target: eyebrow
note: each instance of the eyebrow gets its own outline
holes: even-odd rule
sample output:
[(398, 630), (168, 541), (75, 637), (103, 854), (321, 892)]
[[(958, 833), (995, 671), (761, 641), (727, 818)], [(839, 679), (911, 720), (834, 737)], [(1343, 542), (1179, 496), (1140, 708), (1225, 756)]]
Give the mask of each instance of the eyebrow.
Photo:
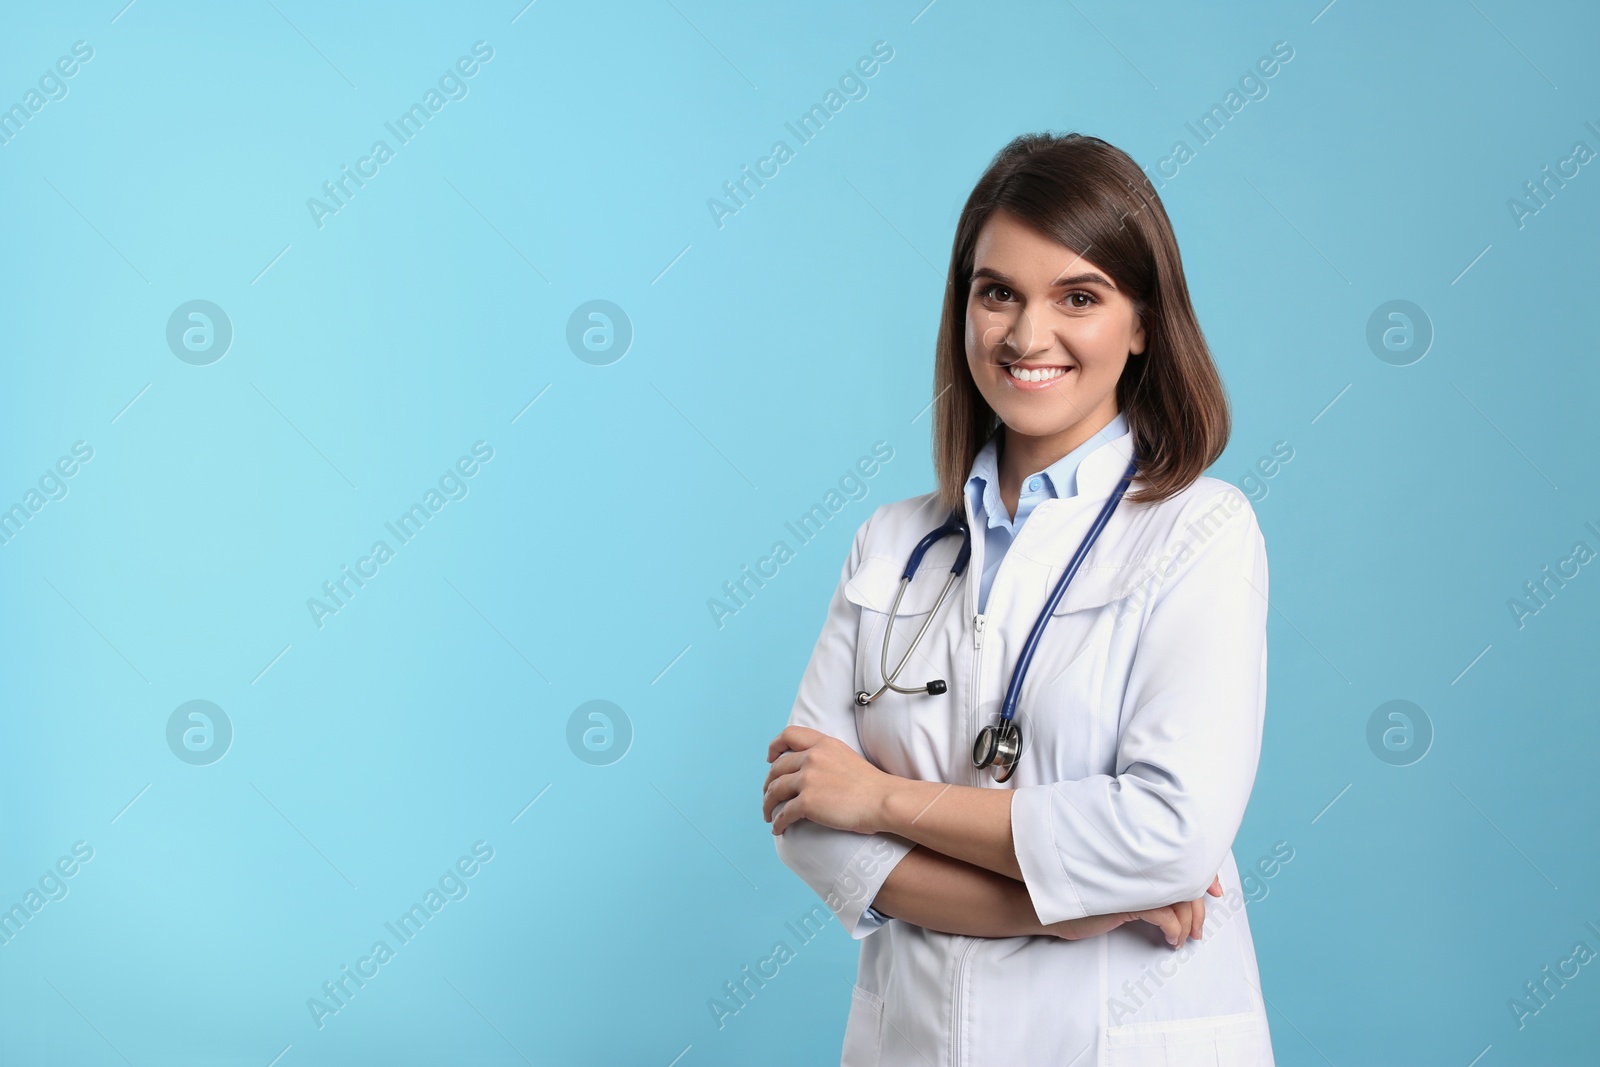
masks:
[[(1116, 292), (1116, 286), (1108, 279), (1099, 273), (1091, 271), (1058, 278), (1052, 283), (1052, 287), (1062, 287), (1083, 284), (1097, 284)], [(973, 281), (982, 278), (989, 278), (1006, 285), (1014, 287), (1016, 283), (1001, 272), (988, 267), (980, 267), (973, 272)]]

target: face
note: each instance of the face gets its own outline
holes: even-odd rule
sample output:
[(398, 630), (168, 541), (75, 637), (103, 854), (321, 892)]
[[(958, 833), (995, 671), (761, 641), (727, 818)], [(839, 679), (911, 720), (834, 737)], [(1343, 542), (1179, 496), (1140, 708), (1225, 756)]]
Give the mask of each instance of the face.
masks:
[(1130, 355), (1144, 352), (1145, 333), (1131, 303), (1106, 272), (1071, 249), (1041, 235), (1005, 211), (995, 211), (981, 229), (975, 246), (974, 272), (967, 298), (965, 342), (969, 369), (981, 394), (1001, 419), (1010, 435), (1064, 441), (1063, 455), (1117, 415), (1115, 388)]

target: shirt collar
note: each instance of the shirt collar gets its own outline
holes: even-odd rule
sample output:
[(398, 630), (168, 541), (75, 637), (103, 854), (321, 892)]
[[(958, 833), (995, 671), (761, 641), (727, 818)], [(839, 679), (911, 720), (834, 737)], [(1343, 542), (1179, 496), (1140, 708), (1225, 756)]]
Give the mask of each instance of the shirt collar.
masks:
[[(1111, 421), (1088, 440), (1046, 468), (1024, 479), (1024, 486), (1035, 475), (1043, 480), (1042, 492), (1049, 498), (1077, 495), (1079, 491), (1100, 489), (1108, 472), (1113, 481), (1125, 471), (1132, 449), (1132, 437), (1125, 415), (1119, 412)], [(1001, 431), (991, 435), (975, 459), (965, 488), (974, 517), (983, 513), (989, 526), (1003, 525), (1006, 512), (999, 496), (998, 454)]]

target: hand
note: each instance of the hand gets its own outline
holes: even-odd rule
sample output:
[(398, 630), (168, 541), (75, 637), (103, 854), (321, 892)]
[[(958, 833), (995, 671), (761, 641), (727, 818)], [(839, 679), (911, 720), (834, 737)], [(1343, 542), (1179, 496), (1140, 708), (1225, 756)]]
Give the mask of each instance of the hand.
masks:
[[(1076, 940), (1096, 936), (1134, 920), (1141, 920), (1160, 927), (1169, 944), (1175, 948), (1179, 947), (1188, 935), (1200, 940), (1204, 920), (1205, 908), (1203, 896), (1195, 900), (1134, 912), (1110, 914), (1063, 921), (1045, 926), (1045, 933), (1071, 940)], [(1219, 877), (1215, 877), (1206, 893), (1219, 897), (1223, 895)]]
[(877, 768), (843, 741), (815, 729), (790, 725), (771, 742), (767, 759), (772, 765), (764, 783), (763, 818), (772, 824), (772, 834), (781, 834), (792, 823), (803, 818), (825, 826), (861, 833), (874, 833), (891, 776)]

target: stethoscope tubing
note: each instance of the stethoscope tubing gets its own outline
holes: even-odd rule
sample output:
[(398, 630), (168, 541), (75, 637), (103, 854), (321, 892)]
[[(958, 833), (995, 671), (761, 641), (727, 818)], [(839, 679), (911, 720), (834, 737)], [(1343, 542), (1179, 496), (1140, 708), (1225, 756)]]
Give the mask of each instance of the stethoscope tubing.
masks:
[(1010, 723), (1014, 717), (1019, 700), (1023, 681), (1048, 620), (1063, 597), (1068, 586), (1122, 498), (1136, 472), (1138, 459), (1134, 459), (1099, 513), (1095, 521), (1071, 559), (1034, 624), (1018, 656), (1002, 707), (1001, 724)]
[(971, 549), (971, 537), (966, 519), (956, 510), (942, 525), (923, 537), (914, 548), (902, 573), (902, 581), (910, 583), (926, 551), (934, 544), (952, 533), (959, 533), (962, 538), (962, 545), (952, 563), (950, 570), (951, 576), (958, 576), (963, 573), (970, 559)]
[[(892, 673), (887, 668), (888, 644), (887, 636), (881, 647), (880, 660), (880, 673), (884, 679), (884, 685), (868, 700), (877, 698), (887, 688), (903, 694), (913, 694), (927, 691), (927, 686), (908, 688), (898, 686), (895, 681), (917, 647), (937, 613), (931, 609), (926, 615), (921, 626)], [(890, 610), (890, 620), (895, 617), (902, 597), (909, 585), (910, 578), (902, 577), (895, 599)], [(942, 603), (950, 588), (958, 578), (958, 573), (953, 570), (936, 600), (936, 607)]]
[[(890, 689), (908, 695), (924, 692), (941, 693), (945, 690), (941, 681), (936, 691), (928, 685), (912, 688), (901, 687), (896, 684), (896, 679), (913, 654), (944, 601), (951, 587), (965, 570), (970, 559), (971, 545), (970, 531), (964, 517), (958, 512), (953, 512), (943, 524), (923, 537), (914, 548), (902, 573), (899, 587), (890, 609), (880, 655), (880, 673), (885, 682), (873, 693), (857, 693), (856, 701), (857, 706), (866, 706)], [(962, 536), (962, 545), (953, 561), (945, 584), (919, 630), (892, 672), (887, 669), (888, 648), (893, 625), (902, 598), (916, 572), (925, 553), (936, 543), (954, 532)]]
[[(864, 707), (889, 690), (905, 694), (945, 692), (945, 684), (941, 679), (916, 688), (902, 687), (895, 683), (944, 602), (951, 587), (965, 570), (971, 556), (971, 532), (965, 516), (954, 510), (943, 524), (923, 537), (914, 548), (902, 573), (898, 589), (891, 605), (880, 652), (880, 673), (884, 681), (874, 693), (857, 693), (856, 704)], [(936, 542), (953, 533), (959, 533), (962, 541), (943, 588), (893, 671), (888, 670), (888, 646), (899, 605), (925, 554)], [(1047, 622), (1126, 491), (1138, 467), (1135, 457), (1085, 535), (1032, 627), (1014, 666), (1003, 705), (999, 728), (1009, 726), (1013, 721), (1026, 674)]]

